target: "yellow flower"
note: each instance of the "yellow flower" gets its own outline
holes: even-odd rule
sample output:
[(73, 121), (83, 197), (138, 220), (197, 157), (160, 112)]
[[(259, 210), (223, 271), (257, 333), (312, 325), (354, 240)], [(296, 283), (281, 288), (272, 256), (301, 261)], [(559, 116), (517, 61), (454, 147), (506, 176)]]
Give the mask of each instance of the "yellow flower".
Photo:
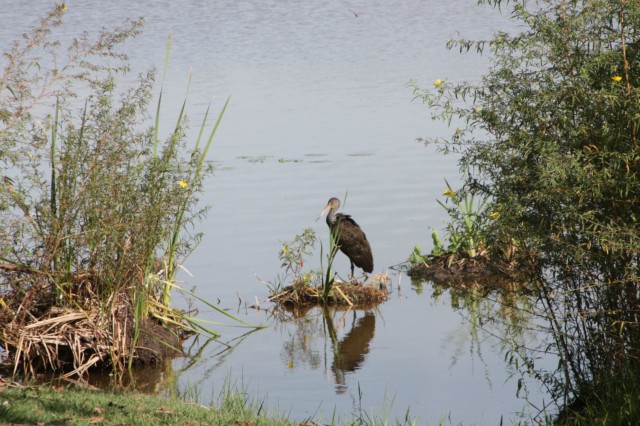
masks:
[(434, 83), (435, 88), (436, 87), (438, 87), (442, 84), (442, 80), (441, 79), (437, 79)]
[(620, 82), (622, 79), (622, 77), (617, 75), (611, 77), (614, 82)]
[(494, 217), (494, 218), (499, 216), (500, 214), (500, 212), (496, 211), (492, 212), (490, 215), (490, 217)]
[(455, 192), (453, 191), (449, 188), (447, 188), (443, 193), (442, 195), (449, 197), (451, 197), (455, 196)]
[(188, 183), (184, 181), (179, 181), (178, 184), (179, 184), (181, 188), (186, 188), (188, 185)]

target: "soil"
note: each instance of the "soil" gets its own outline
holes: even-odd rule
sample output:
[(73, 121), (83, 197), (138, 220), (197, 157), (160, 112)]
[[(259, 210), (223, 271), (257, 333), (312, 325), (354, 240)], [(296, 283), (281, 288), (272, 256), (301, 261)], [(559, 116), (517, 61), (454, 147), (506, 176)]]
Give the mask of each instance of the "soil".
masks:
[(440, 284), (462, 287), (480, 284), (502, 286), (506, 283), (526, 281), (531, 275), (534, 269), (532, 263), (516, 260), (494, 259), (483, 253), (472, 258), (459, 253), (446, 253), (439, 256), (425, 256), (424, 262), (411, 264), (407, 272), (410, 277), (415, 279), (430, 280)]

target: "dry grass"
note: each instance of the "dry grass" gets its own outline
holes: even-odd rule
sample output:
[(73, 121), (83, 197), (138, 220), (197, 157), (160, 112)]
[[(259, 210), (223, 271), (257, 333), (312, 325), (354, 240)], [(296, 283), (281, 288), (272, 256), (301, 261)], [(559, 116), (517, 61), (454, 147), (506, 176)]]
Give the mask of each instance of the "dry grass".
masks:
[[(65, 371), (64, 377), (81, 376), (93, 367), (111, 367), (121, 372), (130, 357), (139, 362), (156, 362), (168, 353), (166, 348), (178, 348), (181, 336), (149, 319), (144, 320), (140, 327), (141, 332), (134, 346), (134, 307), (126, 293), (114, 294), (106, 301), (101, 301), (95, 294), (96, 283), (89, 280), (73, 280), (77, 283), (68, 288), (63, 296), (43, 280), (23, 291), (15, 284), (10, 291), (0, 292), (0, 337), (13, 364), (13, 372), (32, 373), (44, 370)], [(55, 304), (58, 296), (68, 299), (63, 308)]]
[[(326, 303), (330, 305), (369, 306), (386, 301), (388, 297), (387, 282), (389, 278), (385, 272), (372, 276), (368, 282), (362, 283), (355, 281), (348, 283), (335, 281), (332, 286), (328, 299)], [(292, 285), (285, 287), (281, 292), (271, 295), (269, 300), (278, 304), (286, 306), (294, 306), (317, 305), (323, 303), (322, 299), (323, 287), (304, 284), (300, 281), (295, 281)]]

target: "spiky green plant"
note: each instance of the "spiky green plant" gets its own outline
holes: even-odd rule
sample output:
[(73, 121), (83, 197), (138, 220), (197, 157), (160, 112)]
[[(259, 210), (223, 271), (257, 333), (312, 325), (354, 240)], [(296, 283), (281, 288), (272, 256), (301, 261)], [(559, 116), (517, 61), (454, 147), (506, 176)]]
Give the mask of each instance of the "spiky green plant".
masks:
[[(445, 181), (448, 188), (442, 194), (446, 196), (445, 202), (438, 200), (437, 201), (449, 214), (450, 220), (447, 225), (447, 235), (449, 242), (448, 251), (455, 252), (461, 251), (472, 258), (476, 256), (476, 251), (479, 245), (484, 243), (483, 233), (485, 230), (487, 213), (486, 215), (485, 208), (487, 202), (487, 198), (483, 196), (476, 204), (476, 198), (475, 194), (466, 194), (462, 195), (458, 192), (453, 191), (449, 183)], [(447, 205), (450, 200), (452, 203), (452, 207)]]

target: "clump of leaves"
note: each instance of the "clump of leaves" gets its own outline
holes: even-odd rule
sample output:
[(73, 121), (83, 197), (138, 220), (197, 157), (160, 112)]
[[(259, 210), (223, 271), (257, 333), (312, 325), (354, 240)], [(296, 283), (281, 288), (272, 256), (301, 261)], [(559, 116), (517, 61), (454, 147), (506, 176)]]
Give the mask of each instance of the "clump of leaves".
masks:
[[(471, 258), (476, 257), (478, 246), (485, 246), (485, 237), (487, 220), (488, 216), (485, 210), (487, 202), (487, 197), (482, 197), (476, 205), (476, 195), (467, 193), (463, 194), (453, 191), (449, 183), (445, 181), (448, 188), (442, 193), (446, 198), (444, 203), (438, 199), (437, 201), (447, 212), (450, 219), (446, 227), (447, 237), (449, 244), (445, 251), (456, 253), (461, 253)], [(436, 232), (432, 237), (437, 245), (433, 245), (437, 251), (442, 250), (443, 246)]]
[[(475, 195), (466, 193), (453, 191), (449, 183), (445, 181), (447, 187), (443, 193), (445, 201), (436, 200), (447, 212), (449, 217), (445, 230), (445, 243), (440, 237), (439, 233), (433, 228), (431, 234), (433, 246), (430, 256), (437, 257), (447, 254), (454, 254), (448, 258), (451, 263), (457, 257), (474, 258), (478, 254), (478, 250), (485, 247), (490, 221), (499, 214), (488, 212), (487, 197), (482, 197), (478, 203)], [(425, 256), (416, 245), (408, 260), (412, 264), (425, 263)]]

